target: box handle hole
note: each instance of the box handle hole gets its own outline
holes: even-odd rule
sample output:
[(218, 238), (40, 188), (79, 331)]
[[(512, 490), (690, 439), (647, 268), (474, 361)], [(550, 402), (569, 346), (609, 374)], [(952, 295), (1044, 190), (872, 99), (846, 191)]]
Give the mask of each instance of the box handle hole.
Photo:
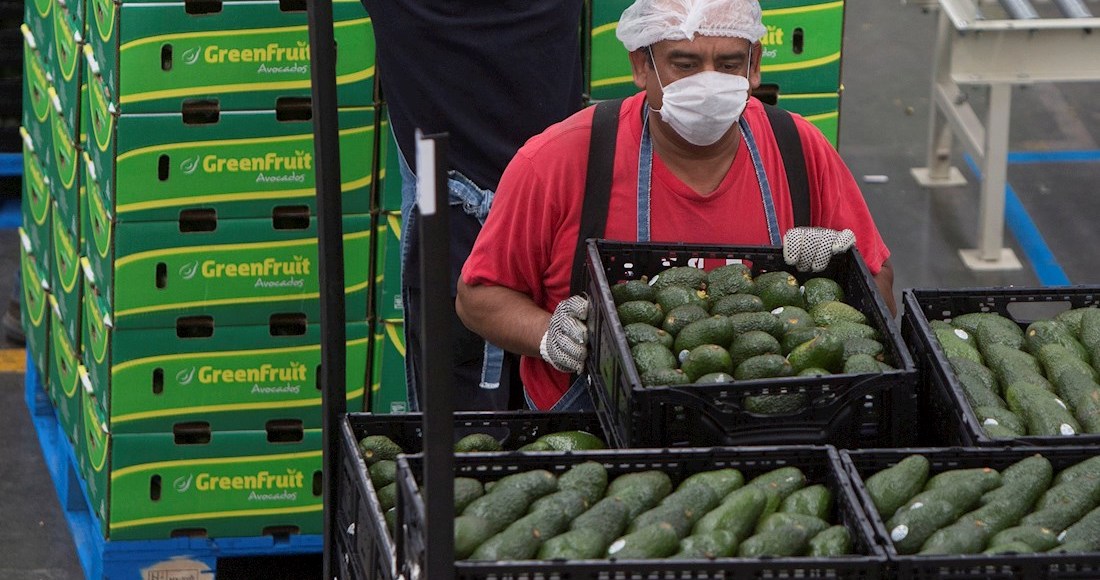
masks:
[(281, 97), (276, 100), (276, 120), (283, 122), (295, 122), (308, 121), (312, 119), (312, 112), (311, 97)]
[(187, 14), (208, 14), (221, 12), (222, 8), (222, 0), (185, 0), (185, 10)]
[(152, 385), (152, 392), (158, 395), (162, 394), (164, 389), (164, 372), (163, 368), (157, 368), (153, 370)]
[(177, 318), (176, 329), (178, 338), (208, 338), (213, 336), (214, 332), (214, 321), (212, 316), (192, 316)]
[(184, 422), (173, 425), (173, 430), (174, 440), (177, 445), (202, 445), (210, 443), (211, 439), (211, 430), (208, 422), (198, 421), (193, 422)]
[(311, 218), (309, 206), (300, 205), (302, 206), (279, 206), (273, 209), (272, 216), (273, 228), (279, 230), (303, 230), (309, 228)]
[(153, 501), (159, 501), (161, 498), (161, 494), (162, 484), (160, 475), (155, 475), (150, 478), (150, 499)]
[(803, 53), (804, 47), (804, 29), (800, 27), (793, 29), (792, 49), (795, 54), (799, 55)]
[(161, 67), (163, 71), (170, 71), (172, 68), (173, 46), (170, 44), (164, 44), (161, 49)]
[(269, 321), (269, 330), (271, 336), (300, 336), (305, 334), (307, 326), (306, 316), (302, 313), (277, 313), (270, 316)]
[(155, 286), (159, 289), (165, 289), (167, 282), (167, 264), (163, 262), (159, 262), (156, 266), (155, 277)]
[(205, 232), (211, 232), (217, 230), (217, 213), (215, 209), (209, 208), (204, 209), (191, 209), (181, 211), (179, 215), (179, 231), (182, 233)]
[(184, 102), (182, 106), (183, 123), (193, 125), (210, 124), (214, 124), (218, 122), (220, 118), (220, 104), (218, 99), (198, 99)]
[(268, 421), (265, 425), (268, 442), (277, 443), (286, 443), (301, 442), (304, 437), (304, 428), (301, 420), (291, 419), (279, 419)]

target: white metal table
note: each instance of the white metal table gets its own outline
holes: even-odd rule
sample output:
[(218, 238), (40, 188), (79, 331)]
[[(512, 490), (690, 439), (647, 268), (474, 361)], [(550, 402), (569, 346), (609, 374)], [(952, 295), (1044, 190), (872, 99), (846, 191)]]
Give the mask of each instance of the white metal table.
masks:
[[(1011, 249), (1003, 246), (1005, 197), (1012, 86), (1024, 84), (1100, 80), (1100, 23), (1083, 0), (1052, 0), (1058, 17), (1043, 17), (1028, 0), (938, 0), (940, 15), (934, 55), (929, 139), (926, 166), (910, 170), (920, 185), (927, 187), (959, 186), (967, 183), (961, 172), (950, 164), (956, 136), (981, 170), (982, 178), (979, 213), (980, 236), (978, 248), (958, 250), (965, 264), (973, 270), (1005, 270), (1023, 267)], [(988, 107), (984, 121), (976, 114), (960, 85), (985, 85), (989, 87)]]

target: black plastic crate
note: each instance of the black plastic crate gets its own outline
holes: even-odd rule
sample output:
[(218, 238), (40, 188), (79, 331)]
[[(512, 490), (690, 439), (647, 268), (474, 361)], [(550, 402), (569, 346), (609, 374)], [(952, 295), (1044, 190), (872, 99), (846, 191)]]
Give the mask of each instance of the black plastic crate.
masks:
[[(335, 512), (342, 542), (347, 546), (352, 568), (362, 577), (391, 580), (397, 577), (397, 552), (394, 540), (389, 534), (375, 490), (367, 474), (367, 467), (358, 452), (358, 440), (367, 435), (385, 435), (410, 452), (421, 452), (423, 415), (419, 413), (380, 415), (365, 413), (348, 413), (340, 425), (341, 450), (340, 491)], [(454, 414), (455, 440), (471, 433), (487, 433), (498, 438), (506, 449), (516, 449), (548, 433), (572, 430), (585, 430), (607, 440), (595, 413), (552, 413), (515, 411), (511, 412), (459, 412)]]
[[(832, 519), (847, 526), (852, 535), (854, 555), (834, 558), (765, 558), (761, 559), (721, 558), (713, 560), (652, 560), (512, 561), (504, 562), (460, 561), (455, 563), (455, 578), (466, 580), (560, 580), (705, 579), (808, 578), (881, 579), (885, 571), (885, 553), (877, 543), (840, 462), (836, 449), (830, 446), (788, 446), (697, 449), (627, 450), (520, 455), (496, 454), (456, 456), (455, 475), (492, 481), (509, 474), (534, 469), (545, 469), (559, 475), (581, 461), (598, 461), (607, 468), (609, 480), (622, 473), (655, 469), (667, 472), (676, 484), (693, 473), (724, 468), (738, 468), (747, 480), (770, 470), (787, 466), (798, 466), (810, 482), (825, 484), (834, 495), (834, 514)], [(399, 523), (405, 538), (401, 548), (406, 580), (425, 580), (420, 573), (426, 558), (424, 504), (418, 489), (423, 462), (422, 455), (406, 455), (398, 459), (398, 499)]]
[(904, 308), (901, 325), (903, 337), (911, 351), (919, 373), (924, 379), (918, 394), (924, 431), (920, 440), (930, 445), (997, 447), (1012, 445), (1100, 445), (1100, 435), (1046, 436), (1029, 436), (1014, 438), (990, 438), (985, 432), (965, 396), (943, 350), (931, 329), (929, 320), (949, 320), (953, 317), (973, 312), (994, 312), (1014, 320), (1023, 327), (1037, 320), (1049, 318), (1064, 310), (1100, 304), (1100, 286), (1076, 286), (1070, 287), (1019, 288), (1003, 287), (942, 290), (906, 289), (903, 293)]
[[(618, 447), (710, 446), (717, 445), (828, 444), (846, 448), (907, 446), (915, 443), (910, 425), (916, 421), (915, 389), (917, 378), (913, 361), (864, 261), (854, 249), (837, 256), (823, 273), (800, 273), (785, 264), (780, 247), (725, 247), (679, 244), (630, 243), (589, 240), (586, 283), (593, 305), (589, 319), (590, 347), (588, 365), (594, 402), (607, 431), (617, 439)], [(831, 278), (842, 286), (848, 303), (862, 312), (881, 334), (887, 361), (898, 370), (872, 374), (839, 374), (820, 377), (794, 377), (741, 381), (725, 384), (658, 387), (643, 387), (609, 289), (619, 281), (651, 276), (671, 266), (690, 265), (701, 258), (751, 261), (752, 276), (775, 270), (789, 271), (801, 282), (816, 276)], [(749, 395), (806, 394), (812, 403), (798, 413), (782, 415), (760, 415), (743, 410), (743, 399)]]
[(987, 555), (899, 555), (894, 547), (884, 522), (875, 509), (863, 480), (883, 469), (893, 466), (909, 455), (920, 454), (930, 460), (930, 476), (950, 469), (986, 467), (1002, 470), (1031, 455), (1040, 454), (1051, 462), (1055, 472), (1100, 454), (1100, 449), (1089, 447), (1017, 447), (1000, 449), (960, 448), (926, 448), (840, 451), (840, 456), (855, 491), (880, 543), (884, 546), (890, 561), (891, 576), (902, 580), (917, 579), (978, 579), (1005, 580), (1021, 578), (1029, 580), (1100, 578), (1100, 554), (1009, 554)]

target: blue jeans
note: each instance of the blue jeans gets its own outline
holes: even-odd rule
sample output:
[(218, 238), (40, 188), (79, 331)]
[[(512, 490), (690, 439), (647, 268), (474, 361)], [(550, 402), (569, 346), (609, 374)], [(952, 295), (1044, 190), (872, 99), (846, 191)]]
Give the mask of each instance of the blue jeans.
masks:
[[(461, 394), (456, 399), (455, 410), (502, 410), (507, 408), (509, 393), (500, 387), (504, 353), (502, 349), (478, 337), (463, 326), (456, 316), (452, 320), (455, 392)], [(401, 170), (402, 188), (401, 216), (403, 225), (400, 243), (402, 270), (402, 301), (405, 313), (406, 363), (406, 384), (410, 410), (418, 412), (421, 408), (419, 401), (420, 386), (416, 366), (421, 359), (419, 333), (419, 283), (408, 283), (419, 276), (405, 270), (410, 260), (411, 235), (416, 229), (417, 212), (413, 211), (416, 201), (416, 178), (403, 156), (398, 152)], [(452, 223), (460, 226), (452, 228), (451, 268), (452, 276), (450, 295), (453, 300), (455, 293), (455, 284), (462, 265), (472, 248), (473, 236), (468, 234), (472, 226), (478, 230), (487, 218), (494, 192), (481, 189), (464, 176), (452, 170), (448, 180)], [(470, 218), (476, 219), (476, 225), (470, 223)], [(474, 348), (481, 353), (471, 353)]]
[[(588, 389), (587, 380), (586, 376), (582, 375), (576, 377), (568, 390), (562, 396), (548, 411), (554, 411), (558, 412), (569, 411), (594, 411), (595, 407)], [(537, 408), (525, 391), (524, 394), (527, 404), (530, 409), (537, 410)]]

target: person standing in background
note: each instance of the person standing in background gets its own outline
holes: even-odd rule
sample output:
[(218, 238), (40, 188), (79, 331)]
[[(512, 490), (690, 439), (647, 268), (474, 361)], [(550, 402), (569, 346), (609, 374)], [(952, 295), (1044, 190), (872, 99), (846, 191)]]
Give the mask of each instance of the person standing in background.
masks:
[[(423, 388), (420, 384), (420, 302), (423, 289), (420, 282), (415, 169), (415, 130), (424, 134), (447, 133), (450, 200), (450, 299), (453, 308), (457, 278), (492, 205), (495, 189), (508, 162), (527, 139), (583, 107), (580, 25), (583, 0), (510, 0), (487, 2), (464, 0), (363, 0), (373, 25), (377, 49), (377, 73), (401, 159), (402, 199), (402, 299), (405, 315), (407, 388), (410, 410), (419, 410)], [(522, 398), (509, 392), (520, 387), (501, 380), (505, 352), (468, 330), (455, 315), (452, 323), (455, 408), (461, 410), (498, 410), (522, 406)]]

